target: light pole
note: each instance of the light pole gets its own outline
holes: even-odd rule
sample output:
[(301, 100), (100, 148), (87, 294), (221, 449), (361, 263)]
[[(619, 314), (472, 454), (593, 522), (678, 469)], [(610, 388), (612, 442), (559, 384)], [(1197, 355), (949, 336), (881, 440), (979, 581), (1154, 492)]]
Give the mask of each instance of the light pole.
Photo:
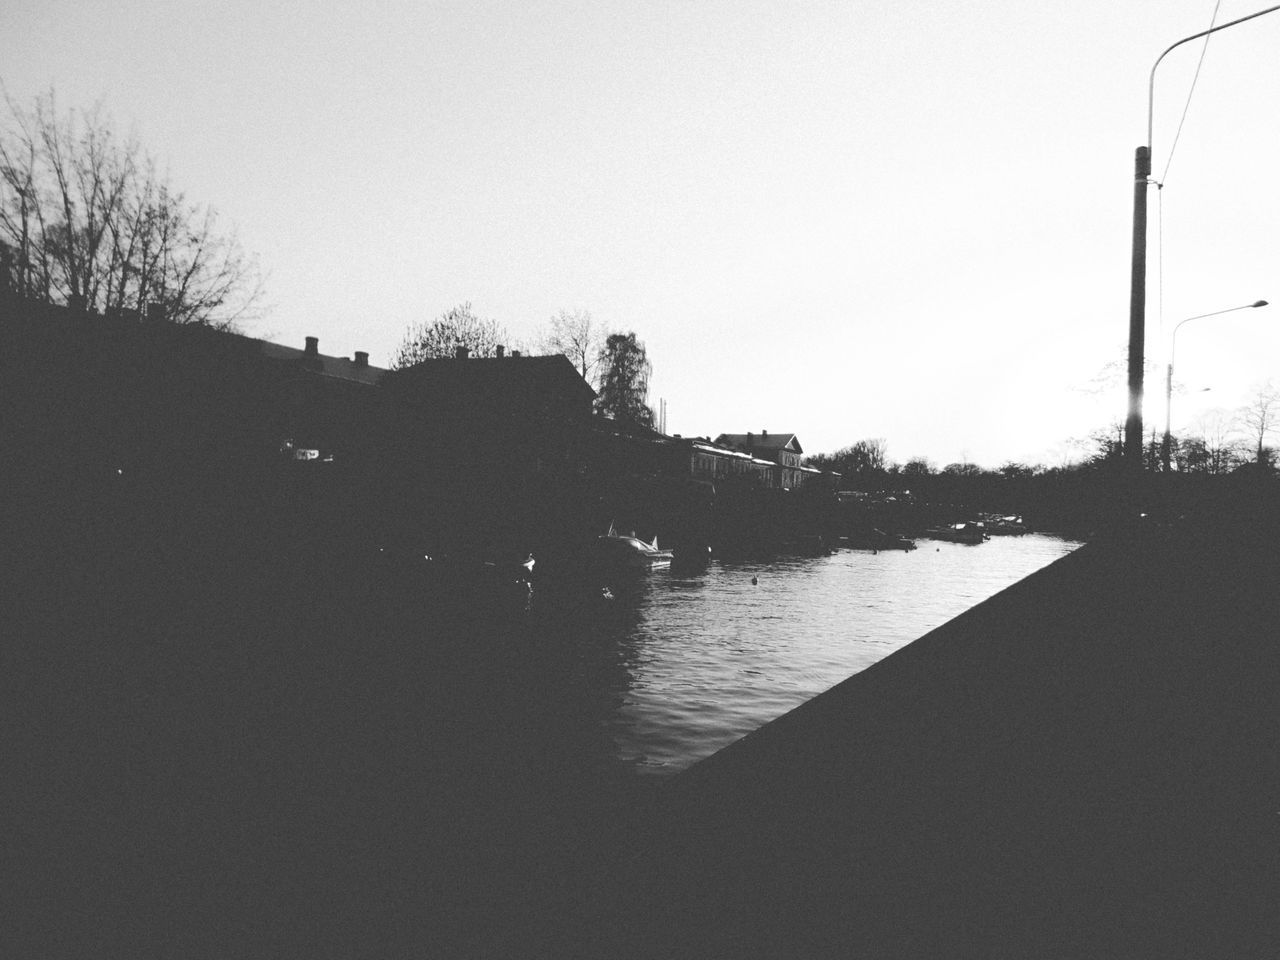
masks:
[(1267, 300), (1259, 300), (1253, 303), (1186, 318), (1180, 321), (1174, 326), (1171, 336), (1170, 351), (1166, 374), (1166, 422), (1162, 447), (1162, 458), (1164, 471), (1168, 472), (1170, 468), (1171, 446), (1171, 405), (1173, 368), (1176, 349), (1176, 336), (1178, 331), (1186, 322), (1245, 309), (1259, 308), (1269, 305)]
[(1147, 140), (1146, 144), (1137, 148), (1135, 158), (1129, 345), (1128, 350), (1128, 407), (1125, 425), (1124, 457), (1129, 475), (1136, 479), (1142, 475), (1143, 422), (1142, 418), (1145, 310), (1147, 207), (1147, 190), (1151, 169), (1152, 138), (1155, 71), (1165, 56), (1180, 45), (1280, 9), (1279, 4), (1183, 38), (1165, 49), (1153, 64), (1149, 78)]

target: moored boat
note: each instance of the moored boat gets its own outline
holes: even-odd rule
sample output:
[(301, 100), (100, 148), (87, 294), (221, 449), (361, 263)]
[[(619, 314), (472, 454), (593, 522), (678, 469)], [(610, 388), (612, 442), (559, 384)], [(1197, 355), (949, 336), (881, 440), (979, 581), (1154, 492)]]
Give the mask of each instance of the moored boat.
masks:
[(605, 535), (597, 537), (595, 544), (595, 557), (598, 561), (611, 567), (638, 570), (647, 570), (671, 565), (673, 555), (673, 551), (660, 549), (656, 535), (649, 543), (629, 532), (620, 534), (611, 526), (609, 532)]
[(1005, 536), (1026, 534), (1029, 530), (1020, 516), (989, 517), (986, 521), (986, 529), (988, 534), (992, 536), (1000, 535)]
[(930, 529), (925, 532), (926, 537), (932, 539), (958, 543), (974, 545), (982, 543), (989, 539), (984, 524), (980, 522), (962, 522), (943, 527)]
[(874, 528), (868, 531), (862, 531), (851, 534), (844, 539), (845, 545), (853, 549), (870, 550), (899, 550), (908, 551), (916, 549), (916, 543), (909, 538), (889, 533), (882, 530)]

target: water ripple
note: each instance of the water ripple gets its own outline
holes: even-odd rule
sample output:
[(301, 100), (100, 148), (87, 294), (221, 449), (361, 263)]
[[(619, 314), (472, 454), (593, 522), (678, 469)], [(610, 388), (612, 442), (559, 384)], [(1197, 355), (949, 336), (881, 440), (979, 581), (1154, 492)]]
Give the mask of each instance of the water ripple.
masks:
[(630, 662), (634, 680), (611, 724), (619, 756), (648, 773), (672, 774), (784, 713), (1079, 546), (1076, 542), (1040, 535), (996, 539), (977, 547), (927, 541), (915, 553), (844, 551), (818, 559), (785, 559), (764, 563), (713, 564), (697, 577), (657, 571), (634, 597), (638, 618), (628, 639), (635, 651)]

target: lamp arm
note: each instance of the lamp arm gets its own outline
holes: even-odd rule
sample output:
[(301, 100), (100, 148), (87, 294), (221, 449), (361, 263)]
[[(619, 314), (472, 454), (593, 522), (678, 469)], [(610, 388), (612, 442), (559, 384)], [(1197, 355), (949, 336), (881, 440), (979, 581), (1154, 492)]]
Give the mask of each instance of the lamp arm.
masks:
[(1146, 144), (1150, 152), (1152, 145), (1154, 86), (1155, 72), (1160, 63), (1167, 54), (1181, 45), (1190, 41), (1267, 14), (1280, 9), (1280, 4), (1268, 8), (1194, 34), (1181, 39), (1171, 45), (1162, 52), (1152, 66), (1149, 79), (1148, 100), (1148, 134)]
[[(1266, 300), (1260, 300), (1253, 303), (1185, 318), (1177, 323), (1174, 327), (1171, 334), (1169, 365), (1171, 370), (1176, 349), (1176, 335), (1181, 326), (1190, 321), (1246, 309), (1256, 308), (1269, 305)], [(1279, 7), (1272, 9), (1280, 9)]]

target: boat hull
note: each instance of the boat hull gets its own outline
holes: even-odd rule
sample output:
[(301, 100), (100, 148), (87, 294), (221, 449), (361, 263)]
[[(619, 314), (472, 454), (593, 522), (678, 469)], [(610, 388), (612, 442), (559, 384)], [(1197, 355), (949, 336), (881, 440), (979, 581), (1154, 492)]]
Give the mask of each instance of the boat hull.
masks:
[(595, 558), (601, 563), (613, 569), (622, 569), (643, 571), (672, 565), (673, 551), (657, 549), (656, 543), (647, 543), (635, 537), (610, 535), (597, 538), (595, 546)]
[(971, 545), (981, 544), (989, 538), (985, 530), (981, 527), (969, 524), (961, 524), (950, 527), (926, 531), (925, 536), (931, 539)]

